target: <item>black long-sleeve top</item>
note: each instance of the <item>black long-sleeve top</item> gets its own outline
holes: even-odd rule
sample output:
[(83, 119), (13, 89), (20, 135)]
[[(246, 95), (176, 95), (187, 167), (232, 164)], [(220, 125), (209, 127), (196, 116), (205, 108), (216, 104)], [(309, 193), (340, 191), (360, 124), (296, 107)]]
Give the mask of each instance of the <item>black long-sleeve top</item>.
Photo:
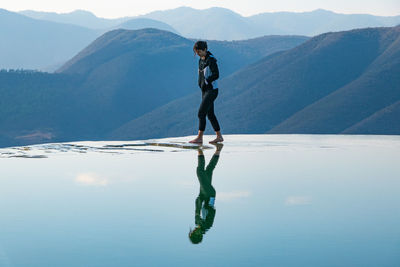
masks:
[(207, 51), (207, 52), (206, 56), (204, 60), (200, 58), (199, 61), (199, 71), (198, 82), (199, 86), (203, 91), (213, 89), (218, 89), (217, 79), (219, 78), (219, 71), (217, 63), (217, 60), (210, 51)]

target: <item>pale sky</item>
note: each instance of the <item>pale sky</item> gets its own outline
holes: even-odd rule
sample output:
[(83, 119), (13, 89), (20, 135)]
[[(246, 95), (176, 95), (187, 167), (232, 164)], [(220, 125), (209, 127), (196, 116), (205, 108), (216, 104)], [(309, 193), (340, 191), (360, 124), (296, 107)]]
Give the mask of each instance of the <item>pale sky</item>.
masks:
[(205, 9), (211, 7), (222, 7), (230, 9), (244, 16), (248, 16), (265, 12), (288, 11), (296, 12), (311, 11), (320, 8), (330, 10), (335, 12), (348, 14), (353, 13), (363, 13), (375, 15), (388, 16), (400, 15), (400, 0), (301, 0), (239, 0), (189, 0), (185, 1), (181, 0), (126, 0), (56, 0), (1, 0), (0, 7), (12, 11), (31, 10), (64, 13), (79, 9), (87, 10), (93, 13), (98, 17), (111, 18), (140, 15), (144, 14), (157, 10), (163, 10), (176, 8), (182, 6), (187, 6), (199, 9)]

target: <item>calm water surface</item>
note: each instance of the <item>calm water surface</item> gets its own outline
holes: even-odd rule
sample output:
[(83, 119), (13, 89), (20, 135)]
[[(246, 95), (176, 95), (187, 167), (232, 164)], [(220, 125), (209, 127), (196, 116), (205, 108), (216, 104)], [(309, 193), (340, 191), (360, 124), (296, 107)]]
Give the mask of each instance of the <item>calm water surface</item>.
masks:
[[(219, 153), (214, 146), (202, 150), (149, 145), (116, 147), (109, 150), (95, 149), (106, 145), (127, 144), (130, 142), (80, 143), (84, 149), (61, 145), (1, 150), (0, 207), (0, 266), (400, 266), (400, 137), (365, 136), (261, 135), (233, 136), (226, 136), (226, 143)], [(41, 155), (47, 158), (8, 157), (17, 153)], [(190, 138), (155, 140), (161, 142), (180, 142)]]

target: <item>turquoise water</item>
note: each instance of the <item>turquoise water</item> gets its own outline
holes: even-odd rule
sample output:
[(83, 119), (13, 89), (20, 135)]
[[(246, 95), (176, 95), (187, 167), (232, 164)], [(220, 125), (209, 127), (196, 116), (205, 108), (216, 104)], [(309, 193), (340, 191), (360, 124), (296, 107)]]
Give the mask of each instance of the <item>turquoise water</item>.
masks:
[[(207, 201), (198, 207), (196, 220), (196, 202), (200, 189), (198, 174), (199, 153), (198, 149), (182, 148), (180, 141), (187, 141), (191, 137), (159, 140), (154, 142), (175, 143), (176, 147), (155, 146), (139, 142), (86, 142), (70, 144), (60, 144), (1, 149), (0, 208), (0, 266), (400, 266), (400, 136), (251, 135), (227, 136), (212, 174), (211, 186), (202, 178), (203, 193), (209, 197), (212, 187), (216, 193), (214, 207)], [(203, 234), (200, 244), (193, 244), (187, 234), (197, 226)], [(217, 149), (211, 145), (202, 150), (207, 166)]]

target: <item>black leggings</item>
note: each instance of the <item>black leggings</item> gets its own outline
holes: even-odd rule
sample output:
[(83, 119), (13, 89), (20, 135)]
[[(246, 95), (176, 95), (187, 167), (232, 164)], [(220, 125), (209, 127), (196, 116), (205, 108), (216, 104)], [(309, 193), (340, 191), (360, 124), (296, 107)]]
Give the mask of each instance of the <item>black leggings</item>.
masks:
[(206, 127), (206, 116), (207, 116), (211, 123), (215, 131), (220, 131), (220, 127), (217, 119), (214, 113), (214, 102), (218, 95), (218, 89), (209, 89), (211, 90), (202, 91), (202, 101), (198, 112), (199, 124), (199, 129), (200, 131), (204, 131)]

